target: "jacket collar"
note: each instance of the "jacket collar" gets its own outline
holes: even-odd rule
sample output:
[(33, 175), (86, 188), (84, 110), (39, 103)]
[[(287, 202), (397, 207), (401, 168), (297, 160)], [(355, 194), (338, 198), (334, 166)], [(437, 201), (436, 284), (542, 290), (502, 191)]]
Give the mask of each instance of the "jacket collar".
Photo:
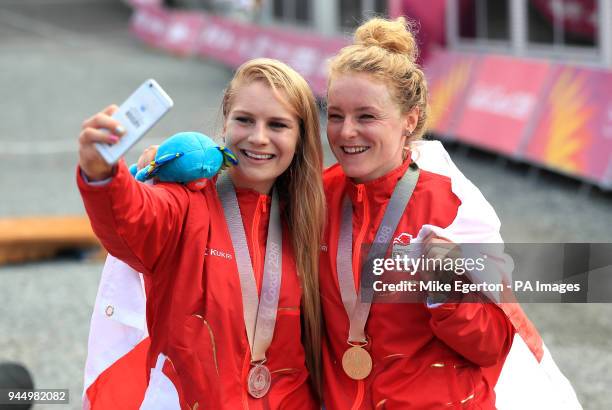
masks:
[(268, 212), (271, 205), (271, 196), (264, 194), (262, 194), (252, 189), (246, 188), (241, 188), (235, 187), (236, 194), (238, 202), (241, 207), (246, 207), (256, 209), (258, 204), (264, 212)]
[(375, 203), (383, 203), (389, 200), (399, 180), (405, 173), (412, 161), (409, 154), (402, 164), (388, 173), (376, 179), (363, 183), (354, 183), (351, 178), (347, 178), (347, 193), (354, 204), (360, 203), (365, 200), (364, 195), (366, 195), (368, 200)]

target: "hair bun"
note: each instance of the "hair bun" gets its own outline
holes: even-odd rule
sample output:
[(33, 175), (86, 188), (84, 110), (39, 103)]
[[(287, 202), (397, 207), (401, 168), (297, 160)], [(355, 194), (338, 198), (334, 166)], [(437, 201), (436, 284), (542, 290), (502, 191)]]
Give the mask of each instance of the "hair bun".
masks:
[(405, 54), (414, 62), (418, 55), (418, 49), (415, 37), (412, 31), (412, 27), (403, 16), (394, 20), (390, 20), (379, 18), (374, 18), (361, 25), (356, 31), (354, 37), (355, 44), (366, 46), (375, 46), (380, 47), (392, 53)]

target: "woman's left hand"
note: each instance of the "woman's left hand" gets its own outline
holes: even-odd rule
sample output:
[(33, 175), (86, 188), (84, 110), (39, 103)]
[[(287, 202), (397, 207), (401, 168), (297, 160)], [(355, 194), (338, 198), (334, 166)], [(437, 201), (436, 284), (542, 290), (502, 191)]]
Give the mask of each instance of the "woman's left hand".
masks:
[(155, 158), (159, 145), (151, 145), (145, 149), (138, 159), (137, 164), (137, 168), (139, 171), (144, 168), (152, 162)]
[(421, 280), (438, 282), (442, 285), (451, 285), (451, 292), (433, 291), (428, 293), (433, 302), (440, 302), (445, 301), (453, 294), (454, 282), (463, 278), (459, 276), (451, 269), (438, 269), (435, 267), (443, 267), (449, 264), (455, 265), (454, 261), (462, 256), (461, 246), (445, 238), (440, 237), (431, 233), (422, 241), (422, 249), (424, 257), (431, 269), (424, 269), (420, 271)]

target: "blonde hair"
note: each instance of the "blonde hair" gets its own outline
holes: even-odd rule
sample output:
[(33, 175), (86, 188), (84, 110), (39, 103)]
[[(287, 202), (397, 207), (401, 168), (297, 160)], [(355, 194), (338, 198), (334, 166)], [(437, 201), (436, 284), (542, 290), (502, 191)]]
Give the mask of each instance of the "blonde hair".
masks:
[(331, 61), (330, 70), (330, 83), (335, 75), (349, 73), (364, 73), (369, 74), (386, 83), (395, 101), (400, 108), (402, 113), (406, 113), (415, 108), (419, 109), (418, 124), (407, 141), (413, 141), (421, 138), (426, 129), (426, 125), (428, 114), (428, 92), (427, 83), (423, 72), (416, 62), (418, 55), (418, 48), (412, 27), (402, 16), (394, 20), (379, 18), (374, 18), (362, 24), (356, 31), (354, 37), (354, 44), (343, 48)]
[(309, 86), (302, 76), (282, 62), (271, 59), (259, 58), (247, 62), (240, 66), (225, 92), (222, 101), (222, 114), (225, 121), (230, 111), (234, 97), (241, 86), (257, 81), (262, 81), (276, 92), (282, 91), (287, 98), (280, 98), (293, 109), (299, 120), (300, 133), (294, 157), (289, 167), (275, 182), (275, 186), (286, 205), (282, 214), (286, 223), (290, 228), (294, 253), (303, 294), (302, 302), (303, 338), (306, 354), (306, 362), (316, 391), (320, 399), (321, 377), (321, 317), (318, 272), (320, 245), (325, 217), (325, 201), (322, 181), (323, 159), (318, 112), (315, 99)]

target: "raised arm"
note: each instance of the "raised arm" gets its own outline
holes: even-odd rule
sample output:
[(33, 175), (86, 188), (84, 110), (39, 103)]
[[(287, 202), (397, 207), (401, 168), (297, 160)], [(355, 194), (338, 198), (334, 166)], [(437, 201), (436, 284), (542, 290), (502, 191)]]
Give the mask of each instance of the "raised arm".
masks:
[[(155, 186), (147, 186), (135, 181), (122, 160), (115, 166), (108, 165), (95, 149), (94, 142), (116, 143), (122, 130), (120, 124), (110, 116), (116, 111), (117, 106), (109, 106), (105, 110), (84, 121), (79, 139), (79, 168), (77, 172), (77, 182), (94, 231), (106, 249), (116, 257), (124, 261), (136, 270), (145, 273), (152, 273), (162, 256), (172, 253), (179, 239), (189, 200), (189, 194), (185, 188), (177, 184), (159, 184)], [(106, 130), (115, 130), (114, 134)]]

